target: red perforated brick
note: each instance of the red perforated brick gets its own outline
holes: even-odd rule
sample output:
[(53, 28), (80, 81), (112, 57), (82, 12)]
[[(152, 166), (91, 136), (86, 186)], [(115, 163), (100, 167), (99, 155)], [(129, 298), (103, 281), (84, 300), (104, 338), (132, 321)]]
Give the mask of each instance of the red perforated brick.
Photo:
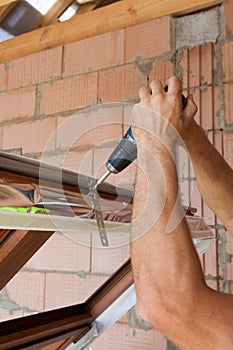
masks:
[(124, 29), (117, 31), (105, 34), (84, 40), (78, 42), (65, 45), (64, 50), (64, 76), (92, 71), (97, 70), (108, 67), (113, 67), (124, 63)]
[(226, 160), (230, 165), (232, 168), (233, 166), (233, 134), (224, 134), (224, 156)]
[(107, 276), (93, 275), (87, 275), (80, 273), (80, 275), (76, 274), (56, 273), (48, 273), (47, 271), (46, 276), (45, 301), (45, 310), (47, 310), (80, 303), (85, 301), (90, 295), (94, 293), (99, 286), (107, 279)]
[(90, 233), (76, 233), (70, 234), (55, 233), (41, 248), (31, 259), (27, 262), (26, 267), (30, 269), (49, 271), (47, 270), (58, 271), (71, 271), (75, 272), (82, 271), (90, 271)]
[(213, 55), (212, 48), (213, 44), (212, 43), (207, 43), (205, 46), (201, 46), (200, 49), (201, 66), (200, 73), (201, 74), (200, 79), (201, 85), (205, 84), (209, 85), (212, 84), (212, 75), (213, 65), (212, 67)]
[(225, 42), (224, 40), (224, 44), (222, 47), (222, 57), (223, 75), (223, 82), (229, 82), (233, 80), (233, 69), (232, 65), (233, 55), (233, 42), (231, 41), (226, 40)]
[(68, 152), (63, 159), (63, 167), (65, 167), (73, 170), (79, 173), (85, 174), (90, 176), (92, 175), (93, 161), (93, 150), (78, 150), (76, 151)]
[[(204, 264), (204, 274), (207, 276), (217, 277), (218, 273), (217, 266), (217, 253), (216, 242), (213, 242), (213, 243), (210, 248), (206, 251), (204, 258), (205, 263)], [(206, 214), (204, 211), (204, 215), (206, 218)], [(208, 221), (207, 219), (207, 223), (210, 223), (209, 219)]]
[(194, 101), (196, 104), (198, 109), (196, 114), (194, 118), (195, 118), (195, 120), (199, 125), (201, 122), (201, 92), (199, 88), (197, 88), (193, 91), (192, 92)]
[[(214, 128), (213, 101), (213, 90), (212, 86), (209, 86), (208, 88), (202, 91), (201, 92), (201, 112), (200, 110), (201, 116), (201, 125), (204, 130), (211, 130)], [(213, 135), (211, 132), (209, 136), (210, 136), (212, 139)]]
[(30, 87), (22, 91), (14, 90), (0, 94), (0, 121), (13, 120), (13, 119), (26, 118), (30, 117), (34, 115), (35, 107), (36, 92), (34, 87)]
[(221, 126), (221, 120), (222, 116), (220, 115), (221, 111), (221, 103), (219, 95), (220, 91), (219, 92), (219, 87), (215, 87), (213, 88), (214, 96), (214, 129), (216, 130), (214, 134), (213, 135), (213, 143), (215, 147), (222, 156), (223, 154), (223, 135), (222, 131), (219, 130)]
[(124, 134), (125, 134), (131, 124), (132, 118), (132, 110), (134, 106), (134, 103), (127, 105), (124, 107), (123, 124), (124, 122), (123, 133)]
[(154, 329), (147, 330), (133, 327), (126, 324), (122, 324), (116, 323), (110, 328), (100, 337), (94, 342), (91, 346), (93, 350), (100, 350), (104, 349), (119, 350), (119, 349), (126, 350), (155, 350), (153, 349), (163, 350), (167, 349), (167, 341), (165, 337), (158, 331)]
[(60, 112), (68, 111), (86, 107), (95, 104), (97, 100), (97, 72), (92, 74), (86, 74), (72, 78), (68, 78), (57, 81), (52, 84), (48, 83), (41, 86), (41, 96), (40, 113), (45, 114), (52, 114)]
[(213, 98), (214, 118), (213, 120), (215, 130), (220, 128), (220, 123), (221, 117), (220, 113), (222, 113), (221, 110), (220, 90), (221, 89), (217, 86), (214, 86), (213, 89)]
[(224, 84), (224, 93), (225, 115), (224, 113), (225, 118), (225, 122), (228, 124), (229, 124), (233, 123), (233, 108), (232, 110), (233, 102), (233, 83), (228, 83)]
[(44, 153), (37, 155), (36, 159), (58, 166), (62, 166), (63, 161), (64, 157), (65, 156), (61, 153), (54, 153), (56, 152), (46, 153), (44, 151)]
[(233, 238), (227, 231), (226, 234), (226, 238), (227, 242), (226, 245), (226, 249), (227, 253), (233, 255)]
[(75, 114), (69, 117), (62, 117), (58, 118), (57, 141), (56, 140), (57, 148), (61, 149), (65, 148), (67, 150), (71, 148), (79, 146), (89, 150), (92, 147), (99, 146), (122, 136), (122, 107), (115, 106), (106, 107), (108, 106), (100, 105), (98, 107), (87, 109), (84, 113), (83, 111)]
[(188, 80), (189, 74), (188, 70), (189, 60), (189, 51), (188, 49), (184, 49), (182, 53), (182, 57), (180, 65), (181, 65), (182, 71), (182, 81), (183, 89), (187, 88), (189, 83)]
[(68, 148), (67, 152), (65, 149), (58, 153), (57, 152), (47, 153), (43, 153), (43, 155), (36, 158), (39, 160), (41, 160), (57, 166), (60, 166), (76, 171), (76, 172), (88, 175), (92, 175), (92, 171), (93, 151), (92, 149), (88, 150), (78, 149), (80, 150), (69, 150)]
[[(118, 233), (114, 232), (114, 233), (110, 231), (108, 234), (109, 248), (103, 248), (101, 244), (100, 239), (98, 234), (94, 234), (92, 239), (92, 243), (93, 249), (92, 248), (91, 273), (112, 273), (118, 269), (130, 256), (130, 250), (129, 246), (130, 240), (130, 232), (126, 233), (121, 233), (120, 228)], [(109, 208), (111, 211), (111, 204)]]
[(156, 19), (126, 28), (125, 31), (125, 62), (131, 62), (138, 58), (147, 58), (159, 56), (167, 52), (171, 52), (170, 43), (170, 17), (164, 17), (162, 18)]
[(4, 126), (3, 131), (3, 138), (2, 145), (3, 149), (17, 148), (22, 147), (23, 153), (42, 152), (40, 151), (46, 150), (46, 151), (55, 149), (55, 141), (54, 137), (50, 143), (49, 140), (56, 128), (56, 118), (50, 118), (48, 119), (40, 120), (33, 123), (21, 123), (13, 125)]
[(7, 72), (5, 68), (5, 64), (0, 64), (0, 91), (5, 90), (7, 86)]
[(45, 274), (41, 272), (33, 273), (23, 271), (15, 275), (12, 280), (8, 283), (7, 288), (7, 294), (10, 300), (18, 305), (23, 308), (27, 308), (33, 311), (43, 311), (44, 305), (44, 298), (45, 278)]
[(8, 75), (8, 88), (15, 88), (28, 85), (30, 84), (34, 84), (52, 79), (53, 78), (61, 76), (62, 64), (62, 47), (58, 47), (27, 56), (15, 59), (10, 62), (9, 70)]
[(233, 35), (233, 20), (232, 22), (233, 14), (233, 5), (232, 0), (225, 0), (225, 6), (226, 30), (227, 36), (229, 36)]
[(190, 88), (194, 87), (198, 87), (200, 84), (200, 48), (201, 47), (197, 46), (196, 47), (190, 50), (189, 53), (189, 69), (188, 67), (189, 75), (189, 79), (188, 77), (189, 82), (189, 86)]
[(103, 71), (99, 72), (98, 95), (99, 99), (103, 102), (113, 102), (130, 101), (138, 99), (138, 92), (140, 88), (146, 84), (146, 78), (144, 74), (142, 74), (136, 66), (132, 64), (133, 65), (127, 65), (114, 69), (110, 69)]

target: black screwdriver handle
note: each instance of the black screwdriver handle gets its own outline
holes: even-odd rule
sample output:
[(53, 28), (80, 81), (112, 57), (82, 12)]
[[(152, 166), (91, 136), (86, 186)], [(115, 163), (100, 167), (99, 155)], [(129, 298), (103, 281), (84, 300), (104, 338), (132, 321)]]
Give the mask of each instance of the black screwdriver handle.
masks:
[(134, 161), (137, 157), (137, 146), (135, 140), (133, 136), (131, 127), (130, 127), (110, 156), (108, 160), (106, 165), (108, 170), (113, 173), (118, 173), (122, 171), (123, 170)]

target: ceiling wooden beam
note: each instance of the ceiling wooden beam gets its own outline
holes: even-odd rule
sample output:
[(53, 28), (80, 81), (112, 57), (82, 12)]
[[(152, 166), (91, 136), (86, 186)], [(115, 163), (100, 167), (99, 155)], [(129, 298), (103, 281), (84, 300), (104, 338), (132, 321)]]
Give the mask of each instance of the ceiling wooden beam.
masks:
[(5, 41), (0, 44), (0, 62), (7, 61), (19, 57), (38, 52), (47, 49), (59, 46), (91, 37), (119, 29), (156, 18), (189, 10), (200, 9), (221, 2), (214, 0), (143, 0), (123, 0), (73, 18), (69, 20), (38, 29), (32, 32), (24, 34), (12, 39)]
[(1, 8), (0, 6), (0, 21), (1, 23), (4, 19), (13, 8), (16, 4), (16, 1), (12, 2), (11, 4), (2, 6)]
[(58, 19), (62, 13), (75, 1), (73, 0), (57, 0), (54, 4), (48, 11), (41, 19), (39, 25), (38, 23), (37, 27), (42, 27), (58, 22)]
[(0, 7), (11, 4), (12, 3), (16, 1), (17, 0), (0, 0)]
[(78, 15), (79, 16), (83, 14), (91, 11), (95, 9), (102, 1), (100, 0), (95, 0), (97, 1), (93, 1), (91, 2), (85, 3), (79, 6), (78, 10), (75, 15)]

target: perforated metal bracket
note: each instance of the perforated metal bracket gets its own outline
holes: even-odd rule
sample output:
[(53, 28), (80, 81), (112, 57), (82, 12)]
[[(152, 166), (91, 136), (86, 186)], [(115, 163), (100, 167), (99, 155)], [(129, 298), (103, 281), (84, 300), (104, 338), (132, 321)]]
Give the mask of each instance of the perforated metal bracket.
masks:
[(95, 186), (95, 184), (92, 179), (89, 179), (88, 181), (89, 189), (90, 191), (88, 195), (90, 196), (91, 200), (92, 207), (94, 211), (98, 227), (99, 231), (99, 235), (102, 246), (106, 247), (109, 246), (108, 238), (107, 235), (101, 210), (99, 200), (97, 189)]

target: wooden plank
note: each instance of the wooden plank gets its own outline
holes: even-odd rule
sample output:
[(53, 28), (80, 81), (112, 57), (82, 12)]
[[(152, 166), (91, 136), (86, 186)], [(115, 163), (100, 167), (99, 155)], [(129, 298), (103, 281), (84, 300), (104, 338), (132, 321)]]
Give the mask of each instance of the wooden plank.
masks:
[(79, 16), (83, 14), (91, 11), (95, 9), (97, 5), (97, 1), (93, 2), (95, 1), (89, 3), (85, 3), (81, 5), (80, 6), (78, 10), (75, 15)]
[(64, 350), (71, 342), (72, 344), (72, 340), (66, 339), (64, 340), (62, 340), (58, 342), (54, 343), (39, 349), (40, 350), (59, 350), (57, 349), (61, 350), (64, 346)]
[(41, 19), (40, 23), (36, 26), (38, 27), (42, 27), (58, 22), (58, 19), (63, 12), (75, 1), (73, 0), (57, 0), (54, 4), (49, 10)]
[(118, 298), (134, 283), (132, 270), (131, 265), (131, 260), (129, 259), (104, 283), (86, 300), (89, 310), (92, 316), (96, 319), (105, 310)]
[(5, 241), (0, 250), (0, 291), (10, 280), (24, 265), (36, 252), (51, 236), (53, 232), (27, 231), (20, 231), (18, 230), (11, 234)]
[(11, 4), (3, 6), (4, 7), (0, 7), (0, 21), (1, 23), (4, 19), (13, 8), (16, 4), (16, 1), (12, 2)]
[[(133, 277), (130, 260), (123, 264), (85, 303), (74, 305), (59, 309), (44, 312), (3, 322), (0, 323), (0, 350), (20, 349), (37, 350), (46, 350), (45, 346), (61, 340), (68, 341), (63, 345), (68, 345), (72, 342), (78, 341), (89, 330), (91, 325), (96, 318), (100, 315), (118, 299), (133, 283)], [(64, 348), (62, 343), (60, 350)], [(54, 349), (51, 346), (46, 349)]]
[(79, 8), (75, 15), (78, 15), (79, 16), (83, 14), (91, 11), (98, 7), (100, 7), (103, 2), (103, 0), (97, 0), (95, 1), (94, 1), (82, 4)]
[(12, 3), (16, 1), (14, 0), (0, 0), (0, 7), (11, 4)]
[(221, 2), (217, 0), (162, 0), (123, 0), (109, 5), (70, 19), (70, 20), (44, 27), (1, 43), (0, 46), (0, 62), (4, 62), (12, 59), (41, 51), (47, 49), (59, 46), (91, 37), (150, 20), (156, 18), (189, 10), (200, 9)]
[(0, 232), (0, 247), (1, 247), (3, 243), (4, 245), (5, 240), (12, 234), (12, 230), (6, 229), (1, 229)]
[(33, 350), (37, 350), (59, 341), (64, 340), (66, 344), (72, 342), (78, 337), (82, 337), (83, 334), (89, 330), (93, 318), (87, 310), (86, 304), (77, 304), (79, 305), (70, 306), (63, 308), (40, 313), (41, 314), (32, 315), (3, 322), (0, 322), (0, 350), (22, 349)]

